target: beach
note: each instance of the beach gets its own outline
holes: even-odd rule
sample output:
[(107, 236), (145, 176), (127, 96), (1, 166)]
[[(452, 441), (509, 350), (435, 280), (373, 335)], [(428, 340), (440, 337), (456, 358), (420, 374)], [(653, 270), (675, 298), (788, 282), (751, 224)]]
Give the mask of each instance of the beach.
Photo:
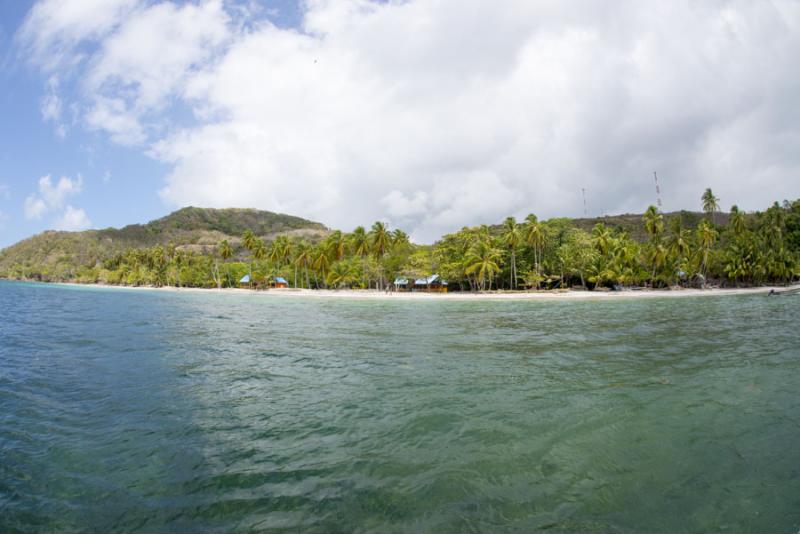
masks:
[[(559, 290), (521, 291), (427, 293), (423, 292), (388, 292), (375, 290), (333, 289), (305, 289), (295, 288), (258, 290), (243, 288), (179, 288), (172, 286), (157, 287), (145, 286), (119, 286), (99, 284), (55, 283), (51, 285), (59, 285), (75, 287), (92, 287), (136, 291), (146, 291), (243, 295), (263, 297), (285, 297), (329, 299), (388, 300), (454, 300), (467, 301), (490, 300), (603, 300), (695, 297), (749, 295), (765, 295), (773, 291), (786, 290), (787, 286), (767, 286), (743, 288), (713, 288), (701, 289), (691, 288), (647, 289), (612, 291)], [(788, 287), (799, 288), (800, 283)]]

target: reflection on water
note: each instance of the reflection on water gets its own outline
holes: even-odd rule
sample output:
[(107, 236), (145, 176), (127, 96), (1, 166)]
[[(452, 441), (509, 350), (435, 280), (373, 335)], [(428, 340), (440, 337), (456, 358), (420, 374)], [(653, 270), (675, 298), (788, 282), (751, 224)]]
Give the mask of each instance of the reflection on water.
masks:
[(0, 530), (196, 530), (411, 531), (449, 532), (515, 530), (658, 532), (696, 531), (797, 532), (800, 525), (800, 343), (797, 325), (800, 298), (728, 297), (602, 302), (440, 302), (313, 300), (245, 295), (179, 294), (57, 287), (0, 282)]

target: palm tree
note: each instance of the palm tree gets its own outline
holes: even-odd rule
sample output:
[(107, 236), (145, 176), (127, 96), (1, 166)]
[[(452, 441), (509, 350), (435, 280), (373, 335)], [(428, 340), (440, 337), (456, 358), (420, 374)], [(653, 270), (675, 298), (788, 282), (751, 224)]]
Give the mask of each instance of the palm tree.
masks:
[(322, 276), (323, 284), (327, 284), (326, 278), (328, 269), (329, 269), (331, 263), (326, 248), (322, 246), (316, 246), (312, 254), (312, 264), (314, 269), (321, 272)]
[[(296, 255), (294, 261), (296, 271), (298, 266), (302, 266), (304, 270), (306, 283), (306, 287), (310, 289), (310, 282), (308, 272), (308, 268), (312, 261), (312, 247), (307, 241), (303, 240), (296, 246)], [(295, 286), (296, 288), (296, 281)]]
[[(256, 245), (259, 240), (253, 233), (252, 231), (248, 229), (243, 233), (242, 238), (242, 244), (252, 255), (255, 249)], [(252, 256), (249, 266), (249, 274), (250, 284), (252, 288), (253, 272), (252, 274), (253, 268)]]
[(337, 230), (328, 236), (326, 243), (335, 261), (341, 260), (345, 255), (347, 247), (347, 238), (341, 231)]
[(370, 231), (370, 243), (372, 252), (378, 261), (381, 269), (379, 278), (380, 280), (380, 289), (383, 289), (383, 272), (381, 260), (385, 255), (391, 243), (391, 239), (390, 234), (385, 223), (378, 221), (373, 224)]
[[(253, 258), (257, 261), (262, 261), (267, 258), (268, 252), (263, 240), (257, 239), (254, 245), (253, 252), (252, 250)], [(251, 276), (250, 283), (252, 288), (253, 283), (252, 274)]]
[[(233, 250), (228, 241), (223, 239), (218, 246), (218, 253), (219, 257), (223, 260), (223, 264), (227, 262), (233, 255)], [(221, 280), (219, 285), (217, 286), (221, 286)]]
[(350, 260), (346, 260), (337, 262), (333, 265), (326, 279), (329, 285), (330, 285), (337, 289), (349, 286), (356, 282), (358, 277), (357, 268)]
[(400, 229), (396, 229), (391, 232), (391, 243), (392, 247), (400, 247), (405, 246), (410, 244), (410, 240), (408, 235), (404, 231)]
[(713, 223), (714, 213), (719, 210), (719, 198), (715, 197), (711, 189), (712, 188), (707, 188), (703, 194), (701, 198), (703, 210), (707, 215), (708, 213)]
[(716, 241), (718, 233), (706, 220), (702, 220), (698, 226), (696, 232), (697, 241), (699, 245), (699, 249), (702, 256), (701, 267), (701, 274), (703, 278), (703, 286), (705, 286), (705, 281), (707, 273), (709, 255)]
[(485, 283), (488, 277), (489, 283), (489, 288), (491, 291), (491, 282), (493, 277), (500, 269), (498, 262), (502, 253), (486, 240), (480, 239), (469, 250), (465, 258), (467, 274), (474, 274), (481, 290), (485, 289)]
[(547, 237), (543, 227), (534, 214), (529, 214), (525, 220), (523, 232), (524, 241), (533, 248), (534, 256), (534, 264), (537, 274), (540, 273), (542, 256)]
[(655, 287), (656, 274), (658, 269), (663, 267), (666, 263), (668, 252), (666, 248), (659, 241), (651, 243), (650, 255), (652, 267), (651, 282), (651, 287)]
[(179, 287), (182, 285), (181, 272), (186, 260), (185, 253), (182, 251), (177, 249), (173, 251), (173, 260), (175, 264), (176, 280), (176, 286)]
[(390, 243), (390, 237), (389, 232), (385, 223), (378, 221), (373, 224), (370, 233), (370, 243), (373, 254), (377, 257), (382, 257), (388, 250)]
[(604, 223), (597, 223), (592, 230), (592, 239), (593, 243), (597, 249), (604, 258), (608, 257), (612, 242), (613, 237), (611, 231), (606, 227)]
[[(370, 247), (369, 238), (363, 226), (357, 226), (350, 235), (350, 247), (355, 255), (361, 258), (362, 264), (362, 272), (366, 278), (366, 258), (370, 252)], [(366, 285), (369, 285), (368, 280)]]
[(514, 217), (507, 217), (503, 224), (503, 230), (502, 239), (504, 243), (509, 249), (511, 258), (510, 283), (510, 287), (513, 291), (517, 286), (516, 250), (522, 239), (522, 237), (519, 226)]
[(663, 217), (654, 205), (650, 205), (643, 216), (646, 231), (652, 242), (653, 241), (658, 241), (664, 230), (664, 224)]
[(730, 213), (729, 225), (733, 232), (736, 237), (740, 237), (745, 232), (746, 228), (743, 212), (740, 211), (737, 205), (732, 205)]

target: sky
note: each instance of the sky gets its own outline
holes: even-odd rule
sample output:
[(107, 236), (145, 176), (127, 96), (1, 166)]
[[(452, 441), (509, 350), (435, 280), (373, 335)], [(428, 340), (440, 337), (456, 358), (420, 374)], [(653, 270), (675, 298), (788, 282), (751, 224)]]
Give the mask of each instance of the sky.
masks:
[(300, 216), (346, 230), (380, 220), (408, 231), (416, 242), (430, 242), (465, 225), (500, 222), (507, 215), (582, 216), (584, 189), (589, 216), (642, 211), (656, 200), (653, 172), (658, 171), (664, 210), (699, 209), (702, 190), (711, 186), (723, 208), (763, 209), (773, 202), (800, 197), (800, 68), (800, 3), (793, 0), (654, 0), (650, 1), (486, 0), (194, 0), (0, 0), (0, 248), (46, 229), (77, 230), (147, 222), (184, 206), (260, 208)]

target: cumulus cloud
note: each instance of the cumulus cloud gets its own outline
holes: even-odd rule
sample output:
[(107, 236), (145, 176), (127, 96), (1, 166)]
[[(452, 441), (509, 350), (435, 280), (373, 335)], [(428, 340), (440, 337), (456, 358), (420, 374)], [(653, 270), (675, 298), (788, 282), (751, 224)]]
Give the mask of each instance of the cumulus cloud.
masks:
[(49, 174), (41, 177), (38, 182), (38, 188), (37, 193), (31, 194), (25, 199), (23, 207), (26, 218), (31, 219), (40, 219), (47, 213), (60, 209), (63, 205), (66, 198), (77, 194), (82, 191), (83, 179), (79, 174), (75, 180), (63, 175), (55, 184)]
[(92, 224), (84, 210), (68, 205), (61, 217), (56, 220), (55, 229), (65, 231), (78, 231), (90, 228)]
[(659, 170), (666, 209), (697, 208), (703, 188), (711, 186), (724, 203), (757, 209), (778, 198), (800, 196), (800, 110), (795, 103), (800, 76), (795, 66), (800, 46), (800, 5), (790, 0), (709, 2), (624, 0), (614, 4), (510, 0), (499, 5), (476, 0), (373, 2), (365, 0), (307, 0), (301, 28), (281, 29), (265, 20), (242, 20), (244, 10), (213, 0), (179, 6), (169, 2), (103, 1), (86, 21), (77, 16), (88, 2), (48, 0), (35, 5), (18, 37), (46, 73), (63, 64), (80, 65), (84, 123), (123, 144), (142, 145), (147, 154), (172, 166), (159, 193), (169, 205), (248, 206), (294, 213), (346, 228), (381, 218), (402, 225), (423, 241), (466, 224), (498, 221), (507, 214), (576, 215), (582, 213), (581, 188), (586, 188), (593, 214), (642, 210), (655, 200), (651, 172)]

